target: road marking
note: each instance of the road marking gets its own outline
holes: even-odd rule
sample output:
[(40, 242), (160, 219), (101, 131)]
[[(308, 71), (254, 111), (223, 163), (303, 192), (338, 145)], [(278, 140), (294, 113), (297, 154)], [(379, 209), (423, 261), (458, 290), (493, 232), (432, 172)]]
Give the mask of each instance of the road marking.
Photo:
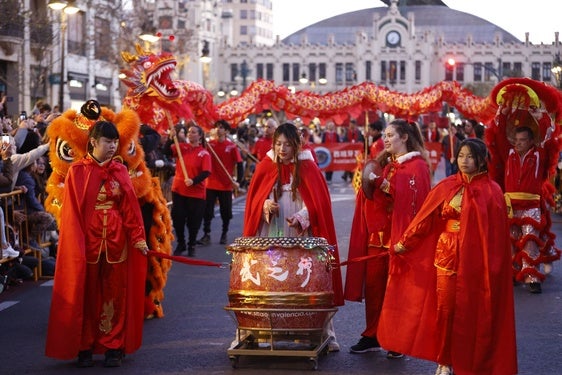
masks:
[(7, 309), (19, 303), (19, 301), (5, 301), (1, 303), (0, 304), (0, 311), (6, 310)]

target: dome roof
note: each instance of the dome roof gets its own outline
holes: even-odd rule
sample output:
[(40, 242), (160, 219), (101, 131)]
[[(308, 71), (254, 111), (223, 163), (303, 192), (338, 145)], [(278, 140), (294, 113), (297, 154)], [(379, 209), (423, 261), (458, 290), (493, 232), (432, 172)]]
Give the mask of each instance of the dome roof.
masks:
[[(522, 43), (515, 36), (494, 24), (479, 17), (463, 12), (452, 9), (446, 6), (421, 5), (419, 6), (405, 6), (399, 7), (400, 14), (405, 17), (412, 11), (415, 15), (415, 30), (417, 35), (421, 35), (426, 31), (431, 31), (436, 37), (443, 35), (446, 43), (465, 43), (468, 34), (472, 35), (474, 43), (494, 43), (495, 33), (500, 33), (502, 43)], [(286, 44), (300, 44), (303, 36), (306, 35), (309, 44), (327, 45), (327, 35), (333, 34), (337, 44), (354, 44), (356, 32), (363, 31), (372, 36), (373, 17), (376, 13), (381, 18), (388, 14), (389, 7), (377, 7), (345, 13), (320, 21), (304, 28), (284, 38), (282, 42)]]

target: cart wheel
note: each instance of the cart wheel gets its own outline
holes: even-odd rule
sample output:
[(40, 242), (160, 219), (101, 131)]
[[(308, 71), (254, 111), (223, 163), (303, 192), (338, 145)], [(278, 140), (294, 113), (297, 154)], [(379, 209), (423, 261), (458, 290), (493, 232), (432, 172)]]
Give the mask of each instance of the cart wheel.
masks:
[(230, 359), (231, 365), (234, 369), (238, 368), (239, 358), (239, 356), (231, 356)]
[(312, 371), (313, 370), (317, 370), (318, 368), (318, 362), (317, 358), (310, 358), (310, 363)]

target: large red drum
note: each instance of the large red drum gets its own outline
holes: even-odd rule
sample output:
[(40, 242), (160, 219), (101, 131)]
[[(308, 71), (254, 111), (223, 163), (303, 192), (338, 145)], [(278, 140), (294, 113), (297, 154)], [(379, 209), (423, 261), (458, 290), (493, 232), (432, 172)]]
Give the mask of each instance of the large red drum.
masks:
[(334, 307), (333, 297), (332, 276), (333, 249), (324, 238), (314, 237), (241, 237), (226, 248), (232, 255), (230, 276), (229, 305), (235, 312), (239, 328), (248, 329), (258, 328), (281, 329), (322, 329), (330, 315), (326, 310)]

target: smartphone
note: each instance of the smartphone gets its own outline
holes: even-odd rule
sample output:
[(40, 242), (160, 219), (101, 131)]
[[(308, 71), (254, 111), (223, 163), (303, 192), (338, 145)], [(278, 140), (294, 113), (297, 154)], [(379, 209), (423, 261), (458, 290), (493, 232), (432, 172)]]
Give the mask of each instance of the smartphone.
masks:
[(10, 141), (10, 137), (7, 135), (3, 135), (2, 138), (2, 143), (9, 143)]
[(21, 111), (20, 114), (20, 120), (27, 120), (27, 115), (26, 111)]

